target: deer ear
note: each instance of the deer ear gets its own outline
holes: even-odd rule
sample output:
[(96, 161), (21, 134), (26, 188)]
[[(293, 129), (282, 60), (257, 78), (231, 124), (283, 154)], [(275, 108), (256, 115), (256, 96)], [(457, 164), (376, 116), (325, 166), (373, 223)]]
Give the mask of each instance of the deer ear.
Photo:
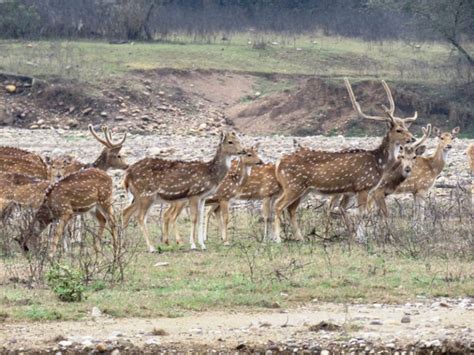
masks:
[(452, 130), (452, 134), (453, 138), (457, 136), (458, 135), (460, 131), (460, 127), (457, 127)]
[(422, 145), (422, 146), (417, 147), (415, 151), (415, 154), (418, 156), (420, 156), (425, 153), (426, 149), (426, 146)]
[(435, 136), (439, 137), (441, 134), (441, 130), (439, 128), (435, 127), (433, 127), (433, 132), (434, 136)]
[(220, 143), (223, 143), (225, 139), (226, 134), (223, 130), (221, 131), (220, 131), (219, 135), (219, 139)]
[(47, 156), (45, 156), (44, 159), (45, 163), (49, 165), (50, 164), (51, 164), (53, 160), (52, 159), (51, 157)]

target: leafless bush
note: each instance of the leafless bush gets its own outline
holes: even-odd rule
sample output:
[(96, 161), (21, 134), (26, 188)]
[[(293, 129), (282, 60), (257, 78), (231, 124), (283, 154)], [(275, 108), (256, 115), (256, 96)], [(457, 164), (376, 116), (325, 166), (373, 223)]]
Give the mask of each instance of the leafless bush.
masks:
[[(78, 217), (70, 223), (63, 237), (62, 245), (58, 249), (57, 255), (51, 258), (47, 255), (55, 228), (53, 224), (42, 233), (41, 240), (36, 242), (32, 241), (28, 252), (22, 251), (18, 242), (29, 228), (34, 215), (33, 211), (16, 209), (11, 215), (3, 219), (0, 235), (0, 282), (9, 281), (23, 282), (31, 286), (39, 284), (43, 285), (45, 272), (53, 265), (61, 264), (67, 265), (80, 272), (86, 282), (101, 280), (105, 282), (114, 283), (124, 281), (126, 267), (136, 258), (139, 239), (130, 237), (123, 229), (117, 228), (117, 242), (114, 247), (110, 240), (109, 233), (105, 233), (106, 239), (98, 241), (97, 231), (98, 227), (93, 219), (84, 216)], [(96, 250), (95, 245), (97, 241), (101, 246), (100, 250)]]

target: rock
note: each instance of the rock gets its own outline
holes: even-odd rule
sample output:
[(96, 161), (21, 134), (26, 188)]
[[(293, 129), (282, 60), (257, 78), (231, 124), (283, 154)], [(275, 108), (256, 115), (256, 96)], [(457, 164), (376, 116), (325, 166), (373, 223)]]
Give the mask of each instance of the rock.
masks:
[(372, 320), (370, 323), (370, 325), (383, 325), (383, 322), (380, 320)]
[(120, 354), (120, 350), (118, 349), (114, 349), (111, 353), (111, 355), (119, 355)]
[(5, 86), (5, 90), (9, 93), (15, 93), (17, 89), (16, 85), (10, 84)]
[(401, 319), (401, 323), (409, 323), (411, 322), (411, 318), (407, 315), (403, 316)]
[(169, 264), (169, 262), (158, 262), (153, 265), (156, 267), (168, 266)]
[(151, 339), (147, 339), (145, 342), (146, 345), (159, 345), (160, 343), (160, 341), (156, 338), (149, 338)]
[(74, 343), (72, 341), (64, 340), (62, 341), (61, 341), (57, 344), (61, 347), (65, 348), (70, 346)]
[(102, 313), (99, 308), (94, 306), (92, 309), (91, 314), (91, 315), (93, 318), (97, 318), (102, 316)]
[(82, 113), (84, 116), (89, 114), (91, 113), (93, 109), (90, 107), (87, 108), (82, 111)]
[(106, 117), (108, 116), (107, 112), (103, 111), (101, 113), (100, 111), (100, 116), (105, 118)]
[(105, 344), (101, 342), (101, 343), (96, 344), (95, 349), (97, 351), (100, 353), (102, 353), (106, 351), (107, 351), (107, 347), (106, 344)]

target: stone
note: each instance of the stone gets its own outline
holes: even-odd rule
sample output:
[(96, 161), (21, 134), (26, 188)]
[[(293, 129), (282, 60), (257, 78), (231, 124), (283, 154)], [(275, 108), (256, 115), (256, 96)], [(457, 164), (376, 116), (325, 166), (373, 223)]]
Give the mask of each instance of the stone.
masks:
[(17, 89), (16, 85), (10, 84), (5, 86), (5, 90), (9, 93), (11, 93), (11, 94), (16, 92), (17, 90)]
[(57, 344), (61, 347), (65, 348), (70, 346), (74, 343), (73, 342), (68, 340), (64, 340), (62, 341), (61, 341)]
[(102, 353), (106, 351), (107, 351), (107, 345), (101, 342), (97, 344), (96, 343), (95, 349), (97, 352)]
[(93, 318), (97, 318), (102, 316), (102, 313), (98, 307), (95, 306), (92, 308), (91, 315)]
[(409, 323), (411, 322), (411, 318), (407, 315), (403, 316), (401, 319), (401, 323)]

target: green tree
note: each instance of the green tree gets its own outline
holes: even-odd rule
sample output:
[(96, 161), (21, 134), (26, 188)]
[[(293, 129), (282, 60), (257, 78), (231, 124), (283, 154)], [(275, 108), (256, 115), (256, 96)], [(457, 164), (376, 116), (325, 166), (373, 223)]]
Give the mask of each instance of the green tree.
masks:
[(392, 0), (370, 0), (370, 4), (377, 7), (389, 8), (404, 13), (408, 14), (416, 21), (419, 26), (435, 31), (445, 40), (451, 44), (466, 58), (470, 65), (474, 65), (474, 57), (462, 43), (463, 35), (471, 39), (474, 35), (474, 0), (400, 0), (396, 1)]
[(40, 17), (33, 6), (26, 5), (17, 0), (13, 0), (9, 1), (0, 1), (0, 37), (9, 38), (17, 38), (30, 37), (36, 35), (40, 25)]

